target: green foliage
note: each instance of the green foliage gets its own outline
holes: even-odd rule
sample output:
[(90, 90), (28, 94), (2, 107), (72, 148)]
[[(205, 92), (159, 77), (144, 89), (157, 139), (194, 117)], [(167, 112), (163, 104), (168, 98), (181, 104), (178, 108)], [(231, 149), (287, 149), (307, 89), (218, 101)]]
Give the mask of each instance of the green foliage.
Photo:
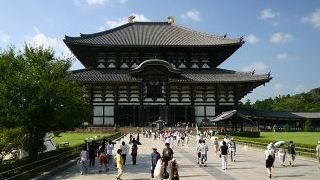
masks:
[(309, 119), (308, 118), (305, 122), (304, 126), (304, 130), (305, 132), (309, 132), (313, 130), (312, 127), (312, 121)]
[(284, 126), (284, 131), (287, 132), (289, 131), (289, 127), (290, 127), (288, 123), (287, 122)]
[(68, 70), (71, 64), (69, 58), (63, 59), (55, 58), (54, 53), (51, 49), (45, 49), (41, 47), (33, 47), (26, 45), (22, 52), (15, 52), (13, 49), (0, 53), (0, 127), (12, 128), (21, 126), (26, 134), (24, 143), (24, 147), (31, 157), (46, 149), (43, 145), (43, 138), (47, 132), (69, 129), (79, 125), (90, 117), (90, 107), (83, 97), (85, 91), (84, 87), (68, 79)]
[(1, 129), (0, 130), (0, 165), (2, 164), (3, 160), (4, 157), (9, 154), (12, 153), (13, 150), (17, 150), (22, 147), (23, 140), (24, 138), (24, 134), (22, 128), (11, 128), (9, 129), (3, 128)]
[(270, 98), (260, 101), (259, 100), (255, 102), (252, 106), (253, 108), (258, 109), (266, 110), (283, 111), (294, 111), (315, 112), (319, 112), (320, 110), (320, 88), (316, 88), (306, 93), (297, 94), (292, 96), (288, 95), (279, 96), (274, 98)]

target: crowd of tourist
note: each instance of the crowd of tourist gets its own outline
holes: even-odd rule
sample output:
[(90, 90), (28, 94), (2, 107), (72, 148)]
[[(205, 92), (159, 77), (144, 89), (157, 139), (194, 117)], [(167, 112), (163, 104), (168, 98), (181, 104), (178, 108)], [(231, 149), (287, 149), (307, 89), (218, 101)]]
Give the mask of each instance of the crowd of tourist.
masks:
[[(148, 129), (142, 132), (145, 138), (153, 138), (154, 140), (163, 142), (163, 148), (162, 153), (158, 152), (158, 148), (154, 146), (150, 152), (151, 178), (158, 180), (166, 179), (175, 180), (179, 179), (178, 166), (179, 159), (174, 158), (174, 149), (178, 147), (183, 148), (185, 147), (190, 148), (194, 147), (196, 152), (195, 159), (195, 163), (202, 167), (207, 167), (208, 154), (221, 159), (221, 164), (222, 170), (227, 170), (229, 156), (231, 162), (236, 162), (236, 157), (237, 147), (233, 138), (226, 136), (219, 141), (217, 133), (211, 130), (202, 132), (198, 131), (195, 137), (195, 142), (188, 142), (191, 138), (191, 131), (187, 129), (183, 130), (152, 131), (151, 129)], [(138, 145), (141, 145), (140, 140), (140, 133), (136, 134), (129, 134), (129, 141), (127, 145), (124, 140), (116, 151), (115, 156), (113, 156), (114, 144), (112, 141), (104, 140), (99, 144), (94, 141), (88, 143), (86, 140), (81, 152), (79, 161), (80, 169), (82, 175), (87, 173), (88, 168), (97, 166), (95, 160), (97, 156), (99, 162), (97, 167), (99, 172), (105, 171), (116, 170), (117, 168), (117, 174), (115, 178), (119, 180), (123, 174), (126, 163), (127, 157), (130, 153), (132, 160), (132, 165), (136, 165), (138, 153)], [(268, 144), (267, 148), (264, 153), (266, 162), (267, 175), (270, 179), (272, 175), (271, 170), (276, 159), (276, 154), (278, 157), (280, 166), (284, 167), (289, 166), (295, 167), (296, 152), (296, 148), (291, 140), (286, 148), (284, 142), (276, 145), (272, 143)], [(316, 148), (317, 157), (319, 161), (319, 169), (320, 167), (320, 140)], [(209, 149), (207, 143), (211, 144), (213, 148), (212, 153), (208, 153)]]

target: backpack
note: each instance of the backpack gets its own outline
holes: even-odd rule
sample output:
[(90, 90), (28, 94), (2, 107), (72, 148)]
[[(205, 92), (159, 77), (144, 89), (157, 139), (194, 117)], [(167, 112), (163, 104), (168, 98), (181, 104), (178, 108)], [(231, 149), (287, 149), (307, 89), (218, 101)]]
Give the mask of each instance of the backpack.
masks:
[(295, 152), (295, 148), (292, 144), (290, 147), (291, 151), (291, 154), (297, 154)]

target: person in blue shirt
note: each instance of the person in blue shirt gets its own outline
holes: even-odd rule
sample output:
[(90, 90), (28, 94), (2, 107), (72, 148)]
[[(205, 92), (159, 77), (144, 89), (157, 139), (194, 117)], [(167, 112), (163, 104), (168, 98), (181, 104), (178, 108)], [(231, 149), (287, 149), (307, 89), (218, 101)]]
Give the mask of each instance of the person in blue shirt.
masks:
[(156, 166), (157, 162), (160, 158), (160, 154), (157, 152), (157, 148), (155, 147), (152, 148), (153, 152), (151, 154), (151, 177), (154, 178), (154, 170)]

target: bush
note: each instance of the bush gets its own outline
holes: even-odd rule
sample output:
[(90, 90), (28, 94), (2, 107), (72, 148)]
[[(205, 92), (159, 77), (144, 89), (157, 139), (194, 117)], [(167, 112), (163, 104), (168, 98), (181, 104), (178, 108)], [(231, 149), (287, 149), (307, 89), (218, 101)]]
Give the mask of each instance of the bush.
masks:
[(305, 122), (304, 127), (304, 131), (307, 132), (311, 132), (312, 130), (312, 123), (310, 119), (307, 119)]
[(248, 131), (243, 131), (241, 132), (231, 132), (219, 133), (219, 135), (227, 135), (231, 136), (246, 137), (256, 138), (260, 137), (260, 132), (258, 131), (254, 132)]

